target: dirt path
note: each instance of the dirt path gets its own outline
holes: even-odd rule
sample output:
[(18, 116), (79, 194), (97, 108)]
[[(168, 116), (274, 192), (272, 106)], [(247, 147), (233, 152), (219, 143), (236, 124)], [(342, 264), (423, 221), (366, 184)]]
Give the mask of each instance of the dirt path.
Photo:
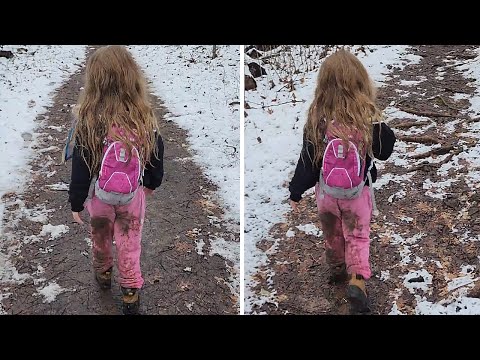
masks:
[[(412, 49), (414, 54), (421, 56), (420, 63), (407, 65), (403, 70), (393, 69), (391, 78), (379, 91), (379, 102), (390, 116), (389, 124), (403, 141), (397, 141), (394, 158), (378, 166), (380, 177), (376, 189), (377, 202), (381, 215), (372, 221), (371, 263), (373, 275), (367, 286), (373, 306), (372, 314), (388, 314), (393, 310), (406, 314), (418, 312), (420, 302), (423, 306), (443, 300), (447, 303), (462, 291), (466, 291), (473, 286), (480, 249), (480, 242), (474, 240), (480, 233), (480, 223), (477, 216), (480, 197), (472, 190), (476, 185), (468, 173), (476, 170), (469, 150), (479, 143), (478, 121), (464, 114), (471, 103), (457, 94), (472, 95), (475, 89), (468, 85), (454, 61), (464, 62), (475, 57), (474, 46), (419, 46)], [(269, 264), (257, 273), (257, 293), (272, 298), (270, 302), (254, 310), (271, 314), (349, 314), (345, 285), (331, 286), (327, 283), (328, 269), (326, 264), (323, 239), (314, 229), (310, 235), (298, 229), (299, 225), (312, 224), (320, 229), (314, 196), (310, 194), (301, 203), (301, 214), (289, 213), (285, 223), (278, 224), (270, 231), (274, 241), (262, 241), (259, 246), (264, 252), (278, 245), (269, 257)], [(431, 148), (428, 136), (440, 144)], [(427, 152), (434, 149), (437, 153), (427, 157)], [(426, 115), (420, 119), (411, 113)], [(470, 296), (476, 296), (472, 290)]]
[[(9, 194), (3, 198), (7, 208), (4, 219), (5, 239), (2, 252), (10, 254), (10, 260), (20, 274), (17, 282), (1, 284), (3, 293), (11, 293), (0, 303), (7, 314), (121, 314), (121, 299), (120, 288), (115, 279), (111, 291), (101, 291), (93, 277), (91, 243), (87, 229), (72, 222), (67, 193), (71, 163), (60, 165), (61, 153), (69, 126), (68, 117), (70, 106), (76, 102), (83, 80), (83, 69), (69, 79), (56, 93), (53, 106), (36, 120), (40, 123), (37, 155), (31, 164), (32, 178), (24, 194)], [(141, 264), (145, 283), (142, 293), (141, 314), (238, 314), (238, 288), (232, 290), (232, 276), (238, 276), (238, 266), (218, 255), (211, 242), (222, 237), (229, 246), (239, 246), (239, 234), (230, 226), (222, 222), (223, 212), (215, 200), (215, 185), (204, 176), (201, 169), (193, 163), (187, 142), (187, 133), (170, 121), (164, 121), (163, 116), (167, 111), (159, 99), (153, 98), (165, 145), (165, 172), (164, 183), (147, 202), (147, 211), (143, 234)], [(86, 210), (81, 216), (88, 217)]]

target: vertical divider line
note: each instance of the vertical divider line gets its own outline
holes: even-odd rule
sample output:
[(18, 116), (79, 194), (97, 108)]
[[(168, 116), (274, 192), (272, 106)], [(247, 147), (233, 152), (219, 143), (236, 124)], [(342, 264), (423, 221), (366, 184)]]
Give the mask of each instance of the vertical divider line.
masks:
[(240, 297), (239, 301), (240, 305), (240, 314), (244, 316), (244, 297), (245, 291), (244, 286), (245, 282), (244, 249), (245, 249), (244, 242), (244, 230), (245, 226), (244, 221), (245, 221), (244, 210), (244, 186), (245, 182), (244, 175), (245, 174), (244, 169), (244, 149), (245, 151), (244, 142), (244, 85), (244, 45), (240, 45), (240, 85), (240, 107), (239, 105), (240, 113), (240, 292)]

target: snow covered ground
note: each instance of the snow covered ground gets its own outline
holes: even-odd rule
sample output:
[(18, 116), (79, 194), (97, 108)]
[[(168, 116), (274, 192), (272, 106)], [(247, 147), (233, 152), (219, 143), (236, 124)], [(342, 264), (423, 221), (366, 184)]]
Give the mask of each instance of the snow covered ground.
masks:
[[(415, 312), (419, 314), (434, 315), (480, 315), (480, 299), (468, 297), (468, 293), (472, 289), (479, 278), (475, 278), (475, 265), (465, 264), (459, 269), (457, 274), (449, 274), (445, 275), (447, 286), (443, 294), (443, 299), (435, 303), (425, 299), (424, 294), (432, 291), (427, 280), (424, 288), (416, 291), (408, 287), (408, 283), (404, 283), (411, 292), (415, 294), (416, 302)], [(465, 177), (466, 183), (473, 192), (480, 190), (480, 144), (477, 140), (477, 144), (469, 148), (469, 150), (453, 156), (452, 161), (441, 166), (437, 173), (446, 174), (449, 169), (454, 166), (458, 168), (466, 167), (468, 171), (466, 175), (462, 173), (457, 174), (455, 178), (434, 184), (428, 179), (424, 180), (423, 188), (427, 190), (426, 195), (436, 198), (444, 198), (450, 184), (459, 181), (461, 177)], [(455, 94), (454, 98), (461, 99), (469, 99), (471, 107), (465, 112), (473, 118), (480, 116), (480, 103), (479, 99), (480, 89), (480, 47), (476, 51), (478, 56), (474, 59), (462, 60), (463, 65), (457, 67), (459, 71), (462, 71), (465, 78), (473, 80), (471, 84), (477, 88), (476, 92), (472, 97), (465, 94)], [(463, 127), (463, 138), (459, 142), (460, 145), (464, 139), (473, 138), (480, 139), (480, 128), (477, 123), (471, 123)], [(457, 235), (463, 243), (478, 241), (478, 236), (471, 235), (469, 229), (465, 233)], [(392, 307), (391, 314), (401, 314), (395, 301)], [(425, 269), (421, 269), (425, 278), (431, 277)], [(451, 62), (447, 60), (446, 65), (458, 64), (458, 61)], [(442, 70), (441, 66), (437, 69), (440, 77)], [(436, 159), (437, 163), (443, 159), (446, 155)], [(415, 262), (427, 260), (417, 258)], [(405, 251), (410, 252), (409, 248), (405, 245)], [(457, 228), (451, 231), (457, 233)], [(460, 212), (459, 216), (466, 215)], [(442, 267), (440, 262), (437, 267)], [(433, 148), (429, 147), (423, 151)], [(427, 159), (432, 162), (432, 158)]]
[[(266, 254), (256, 247), (257, 242), (268, 237), (268, 231), (275, 224), (281, 222), (289, 208), (287, 200), (289, 195), (286, 185), (292, 176), (301, 148), (303, 126), (306, 119), (306, 114), (313, 97), (318, 69), (300, 74), (294, 82), (295, 90), (290, 93), (279, 80), (278, 72), (266, 65), (267, 75), (257, 79), (257, 89), (245, 92), (245, 100), (249, 107), (245, 121), (245, 255), (245, 313), (250, 313), (254, 304), (260, 305), (266, 300), (254, 294), (251, 289), (256, 283), (252, 277), (258, 268), (267, 262)], [(420, 57), (406, 53), (408, 46), (388, 46), (365, 46), (365, 52), (358, 52), (358, 47), (354, 46), (352, 50), (361, 60), (378, 86), (388, 78), (390, 69), (394, 66), (402, 68), (408, 63), (419, 62)], [(249, 68), (245, 64), (245, 74), (249, 74)], [(246, 55), (246, 61), (255, 61)]]
[[(14, 54), (14, 58), (0, 58), (0, 145), (2, 176), (0, 180), (0, 197), (9, 192), (21, 192), (29, 173), (28, 162), (32, 154), (32, 147), (35, 143), (36, 136), (33, 129), (40, 124), (35, 121), (36, 117), (52, 104), (52, 93), (73, 73), (77, 70), (85, 58), (85, 46), (33, 45), (4, 45), (1, 50), (11, 50)], [(3, 217), (4, 206), (0, 202), (0, 218)]]
[[(52, 104), (53, 92), (78, 69), (85, 59), (86, 46), (30, 45), (3, 45), (1, 50), (11, 50), (14, 55), (13, 59), (0, 58), (0, 145), (2, 176), (0, 180), (0, 198), (9, 193), (21, 193), (30, 176), (29, 161), (34, 154), (32, 147), (36, 144), (37, 135), (34, 130), (41, 124), (35, 119), (41, 114)], [(44, 209), (28, 209), (22, 208), (22, 202), (18, 200), (23, 215), (31, 217), (32, 221), (44, 223), (44, 231), (40, 236), (49, 234), (53, 238), (61, 231), (68, 231), (68, 229), (56, 229), (46, 222), (48, 210)], [(24, 281), (30, 275), (26, 274), (19, 274), (9, 261), (8, 254), (0, 254), (0, 279), (3, 283)], [(8, 289), (0, 289), (0, 299), (9, 296)], [(3, 218), (4, 207), (3, 200), (0, 204), (0, 218)], [(4, 239), (0, 222), (0, 244)], [(24, 241), (36, 241), (32, 238)], [(51, 293), (49, 299), (56, 295)]]
[(153, 92), (163, 100), (171, 113), (166, 116), (166, 120), (172, 120), (184, 129), (188, 130), (190, 144), (195, 153), (195, 161), (205, 169), (207, 175), (219, 188), (220, 199), (224, 206), (227, 218), (238, 224), (240, 219), (239, 210), (240, 185), (239, 174), (240, 152), (239, 75), (239, 65), (240, 51), (239, 46), (217, 46), (218, 56), (212, 60), (212, 46), (159, 46), (148, 45), (128, 47), (144, 70), (150, 82)]

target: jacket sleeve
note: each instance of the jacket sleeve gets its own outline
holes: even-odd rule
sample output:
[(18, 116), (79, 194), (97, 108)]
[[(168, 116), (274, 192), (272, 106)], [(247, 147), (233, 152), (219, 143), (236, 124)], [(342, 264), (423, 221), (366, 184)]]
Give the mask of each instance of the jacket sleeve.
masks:
[(393, 152), (393, 148), (396, 140), (394, 133), (390, 127), (383, 122), (381, 123), (375, 123), (373, 129), (373, 139), (372, 148), (374, 157), (380, 160), (387, 160)]
[(157, 158), (153, 152), (151, 155), (150, 162), (146, 165), (143, 178), (143, 186), (148, 188), (154, 190), (160, 186), (162, 182), (164, 173), (163, 162), (164, 150), (164, 146), (162, 138), (160, 134), (157, 134), (157, 140), (158, 156)]
[(320, 168), (314, 165), (312, 161), (314, 154), (314, 146), (304, 139), (300, 156), (292, 179), (289, 186), (290, 195), (290, 199), (296, 202), (300, 201), (304, 192), (315, 185), (319, 178), (320, 172)]
[(71, 180), (68, 193), (69, 195), (69, 201), (71, 204), (71, 210), (74, 212), (80, 212), (84, 209), (83, 205), (88, 195), (89, 187), (90, 189), (91, 178), (89, 170), (87, 165), (81, 154), (81, 151), (78, 145), (75, 145), (73, 153), (72, 161), (72, 165)]

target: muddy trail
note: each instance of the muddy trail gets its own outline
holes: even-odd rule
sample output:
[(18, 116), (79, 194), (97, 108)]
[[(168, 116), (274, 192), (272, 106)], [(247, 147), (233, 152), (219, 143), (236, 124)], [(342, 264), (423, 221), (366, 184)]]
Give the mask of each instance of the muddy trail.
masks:
[[(115, 266), (112, 290), (101, 290), (94, 279), (92, 264), (92, 251), (88, 228), (73, 222), (67, 195), (71, 164), (61, 165), (61, 153), (70, 124), (69, 110), (76, 103), (83, 80), (84, 68), (72, 76), (54, 95), (54, 105), (38, 118), (38, 139), (31, 165), (31, 178), (22, 194), (9, 193), (2, 199), (5, 204), (3, 253), (9, 255), (9, 262), (19, 271), (11, 277), (17, 281), (0, 284), (4, 294), (1, 304), (6, 314), (121, 314), (121, 293)], [(227, 242), (239, 243), (239, 233), (223, 221), (223, 212), (215, 199), (216, 186), (206, 178), (200, 167), (193, 162), (187, 139), (187, 133), (172, 122), (164, 120), (163, 116), (167, 111), (159, 98), (151, 97), (160, 125), (165, 147), (164, 163), (165, 173), (163, 184), (148, 199), (142, 242), (141, 266), (145, 283), (141, 293), (141, 314), (238, 314), (238, 289), (231, 280), (238, 275), (238, 265), (220, 256), (211, 246), (210, 239), (222, 238)], [(83, 211), (81, 216), (88, 221), (88, 211)]]
[[(465, 79), (458, 66), (476, 57), (474, 46), (416, 46), (409, 50), (422, 58), (418, 64), (407, 64), (403, 70), (394, 67), (390, 77), (379, 91), (379, 102), (386, 115), (386, 122), (394, 129), (397, 139), (393, 156), (386, 162), (376, 161), (380, 176), (375, 186), (375, 193), (380, 215), (371, 221), (371, 253), (372, 278), (366, 283), (372, 306), (372, 314), (408, 314), (421, 313), (432, 304), (448, 305), (460, 296), (479, 297), (474, 285), (477, 280), (480, 244), (476, 239), (480, 233), (480, 221), (478, 217), (480, 196), (473, 190), (476, 186), (475, 175), (478, 171), (478, 161), (476, 167), (471, 151), (479, 142), (478, 119), (471, 118), (467, 113), (475, 88), (468, 84), (472, 79)], [(300, 202), (300, 214), (288, 213), (285, 223), (276, 224), (270, 231), (272, 241), (262, 240), (258, 246), (269, 255), (269, 264), (257, 273), (256, 279), (259, 283), (254, 291), (272, 300), (253, 310), (270, 314), (350, 314), (346, 298), (346, 285), (329, 285), (324, 243), (321, 233), (314, 195), (311, 190)], [(452, 313), (463, 311), (460, 305)], [(309, 231), (301, 227), (310, 223)]]

